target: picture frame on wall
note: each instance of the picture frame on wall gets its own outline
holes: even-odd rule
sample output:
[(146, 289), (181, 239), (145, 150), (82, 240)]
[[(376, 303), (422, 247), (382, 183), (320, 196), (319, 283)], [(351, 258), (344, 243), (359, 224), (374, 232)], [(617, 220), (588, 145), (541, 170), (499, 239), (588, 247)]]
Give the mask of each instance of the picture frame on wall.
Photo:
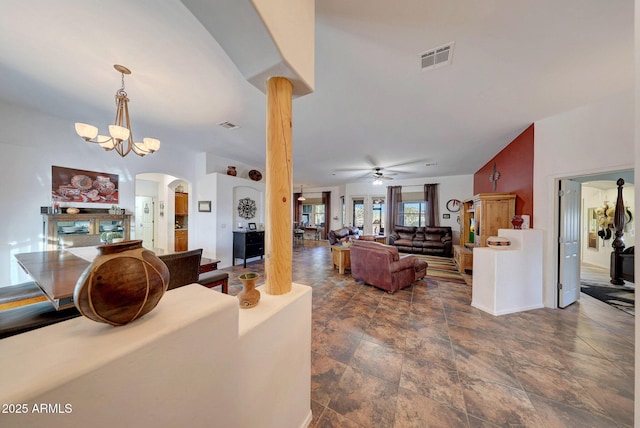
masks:
[(52, 166), (51, 174), (52, 180), (52, 199), (57, 202), (76, 205), (89, 204), (117, 205), (119, 201), (119, 175), (110, 173), (91, 171), (77, 169), (58, 166)]
[(257, 230), (256, 223), (248, 223), (248, 229), (251, 230)]
[(198, 201), (198, 211), (201, 212), (211, 212), (211, 201)]

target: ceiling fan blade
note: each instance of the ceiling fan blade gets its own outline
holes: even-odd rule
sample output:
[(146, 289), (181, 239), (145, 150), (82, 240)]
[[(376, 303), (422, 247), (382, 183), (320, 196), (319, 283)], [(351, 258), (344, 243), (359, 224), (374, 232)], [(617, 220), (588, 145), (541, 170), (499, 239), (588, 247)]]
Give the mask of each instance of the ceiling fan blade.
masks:
[(378, 164), (377, 160), (371, 155), (367, 155), (366, 154), (365, 159), (373, 168), (376, 168)]
[(389, 177), (385, 175), (385, 176), (380, 177), (384, 180), (394, 180), (394, 178), (390, 177)]

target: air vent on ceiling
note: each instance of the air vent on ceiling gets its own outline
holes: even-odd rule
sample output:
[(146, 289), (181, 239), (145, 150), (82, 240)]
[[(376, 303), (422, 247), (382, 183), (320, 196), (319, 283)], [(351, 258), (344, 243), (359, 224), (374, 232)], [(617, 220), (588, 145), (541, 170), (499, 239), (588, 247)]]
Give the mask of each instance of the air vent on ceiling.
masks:
[(432, 69), (451, 64), (453, 54), (454, 42), (452, 42), (447, 44), (430, 50), (420, 55), (421, 65), (422, 70)]
[(225, 122), (220, 122), (218, 125), (222, 126), (223, 128), (230, 129), (235, 129), (239, 127), (239, 126), (227, 121), (223, 121)]

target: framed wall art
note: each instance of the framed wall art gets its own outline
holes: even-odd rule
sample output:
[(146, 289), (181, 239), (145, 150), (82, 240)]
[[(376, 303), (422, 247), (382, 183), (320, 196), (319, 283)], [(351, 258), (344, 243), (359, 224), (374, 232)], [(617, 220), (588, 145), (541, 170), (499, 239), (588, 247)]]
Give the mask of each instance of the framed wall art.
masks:
[(58, 202), (71, 203), (99, 203), (113, 205), (117, 205), (119, 198), (119, 192), (118, 188), (119, 180), (119, 175), (101, 172), (81, 170), (57, 166), (52, 166), (52, 199)]
[(201, 212), (211, 212), (211, 201), (198, 201), (198, 211)]

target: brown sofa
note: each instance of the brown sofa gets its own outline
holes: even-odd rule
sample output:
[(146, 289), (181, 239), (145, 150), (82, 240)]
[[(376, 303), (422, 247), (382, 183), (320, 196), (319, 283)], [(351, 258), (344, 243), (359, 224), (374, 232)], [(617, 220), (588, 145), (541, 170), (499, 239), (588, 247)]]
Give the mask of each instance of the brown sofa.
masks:
[(328, 236), (329, 244), (332, 245), (342, 242), (348, 237), (350, 237), (354, 239), (358, 239), (359, 235), (359, 231), (358, 227), (347, 226), (340, 229), (334, 230), (329, 231)]
[(435, 227), (431, 226), (424, 227), (406, 226), (395, 225), (393, 233), (389, 237), (389, 244), (397, 247), (400, 252), (448, 257), (452, 257), (452, 227), (442, 226)]
[(391, 294), (412, 284), (416, 281), (426, 276), (427, 263), (413, 256), (400, 258), (396, 247), (372, 241), (364, 241), (356, 240), (352, 245), (350, 251), (351, 273), (353, 278), (385, 290)]

